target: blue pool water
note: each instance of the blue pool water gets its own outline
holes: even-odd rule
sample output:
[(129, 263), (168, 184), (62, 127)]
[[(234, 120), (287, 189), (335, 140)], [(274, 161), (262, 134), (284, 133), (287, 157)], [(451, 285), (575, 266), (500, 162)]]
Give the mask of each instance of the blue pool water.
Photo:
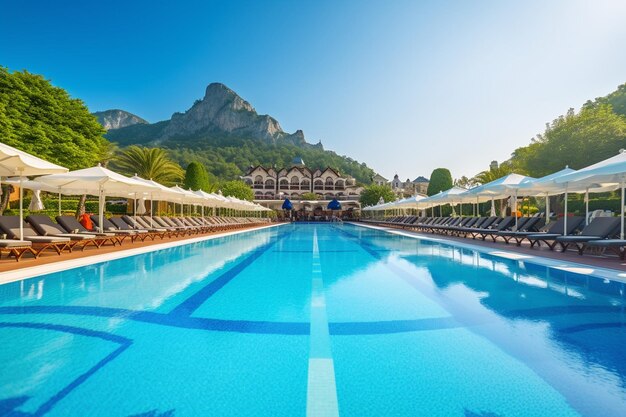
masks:
[(626, 416), (626, 314), (623, 283), (502, 258), (437, 242), (404, 237), (353, 225), (304, 224), (282, 226), (201, 242), (0, 285), (0, 416), (107, 416), (178, 417), (189, 416), (508, 416)]

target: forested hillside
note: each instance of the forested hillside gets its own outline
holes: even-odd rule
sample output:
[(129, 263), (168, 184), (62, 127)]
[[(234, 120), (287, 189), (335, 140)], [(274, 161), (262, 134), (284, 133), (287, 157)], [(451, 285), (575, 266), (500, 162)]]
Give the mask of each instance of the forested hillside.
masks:
[(107, 158), (110, 148), (109, 142), (102, 136), (105, 131), (81, 100), (71, 98), (64, 89), (52, 86), (49, 81), (39, 75), (18, 71), (12, 72), (0, 66), (0, 141), (50, 161), (72, 169), (92, 166)]
[(626, 84), (619, 86), (617, 90), (607, 95), (585, 103), (578, 112), (571, 108), (565, 115), (559, 117), (546, 125), (545, 132), (536, 136), (529, 145), (515, 150), (510, 161), (513, 169), (535, 177), (539, 177), (562, 169), (567, 165), (574, 169), (579, 169), (614, 155), (621, 149), (626, 147)]

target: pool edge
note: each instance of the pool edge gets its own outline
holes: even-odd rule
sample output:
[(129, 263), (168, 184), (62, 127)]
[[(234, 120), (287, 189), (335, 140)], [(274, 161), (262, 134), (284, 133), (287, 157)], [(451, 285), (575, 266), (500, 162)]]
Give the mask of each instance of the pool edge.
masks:
[[(396, 235), (417, 239), (431, 241), (445, 244), (454, 247), (468, 249), (511, 261), (520, 261), (577, 274), (594, 276), (594, 277), (626, 283), (626, 271), (597, 266), (565, 260), (556, 260), (537, 255), (520, 254), (519, 252), (511, 251), (504, 248), (498, 250), (468, 243), (459, 242), (441, 237), (433, 237), (421, 235), (402, 230), (353, 222), (346, 222), (347, 224), (381, 231)], [(581, 271), (580, 269), (591, 270), (592, 272)]]
[(166, 249), (205, 241), (240, 234), (286, 225), (290, 223), (277, 223), (264, 226), (213, 234), (205, 236), (197, 237), (171, 242), (155, 244), (139, 248), (130, 248), (104, 254), (97, 254), (76, 259), (54, 262), (42, 265), (22, 268), (12, 271), (0, 272), (0, 285), (6, 284), (47, 274), (69, 270), (85, 266), (129, 257)]

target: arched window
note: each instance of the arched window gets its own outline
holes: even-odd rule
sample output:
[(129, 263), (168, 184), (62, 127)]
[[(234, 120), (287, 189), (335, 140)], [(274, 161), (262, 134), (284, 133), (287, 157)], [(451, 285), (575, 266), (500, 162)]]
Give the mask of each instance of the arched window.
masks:
[(323, 181), (320, 179), (316, 179), (314, 182), (314, 189), (317, 190), (322, 190), (323, 188)]
[(299, 188), (299, 179), (297, 176), (293, 176), (291, 179), (291, 185), (290, 189), (294, 190), (298, 190)]
[(284, 189), (289, 189), (289, 183), (287, 179), (286, 178), (282, 178), (279, 183), (279, 187), (281, 190)]
[(268, 189), (274, 189), (275, 185), (275, 183), (273, 179), (267, 179), (265, 182), (265, 188)]
[(343, 189), (345, 185), (345, 184), (344, 180), (340, 179), (335, 182), (335, 188), (338, 189)]
[(256, 185), (260, 185), (263, 184), (263, 177), (261, 175), (257, 175), (254, 180), (254, 184)]
[(300, 184), (301, 191), (302, 190), (310, 190), (310, 183), (309, 179), (305, 178), (303, 178)]

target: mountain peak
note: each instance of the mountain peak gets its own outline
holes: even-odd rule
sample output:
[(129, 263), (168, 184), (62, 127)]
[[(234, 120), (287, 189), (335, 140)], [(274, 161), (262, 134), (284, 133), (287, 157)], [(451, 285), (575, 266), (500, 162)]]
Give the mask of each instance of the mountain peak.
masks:
[[(152, 142), (158, 143), (175, 138), (179, 140), (194, 140), (200, 137), (216, 137), (230, 136), (240, 138), (254, 139), (273, 144), (282, 143), (288, 143), (298, 146), (313, 146), (324, 149), (319, 145), (311, 145), (307, 143), (303, 132), (299, 130), (292, 134), (285, 132), (276, 119), (268, 115), (259, 115), (253, 106), (234, 91), (222, 83), (215, 82), (207, 85), (204, 97), (200, 100), (196, 100), (194, 104), (183, 113), (174, 113), (170, 119), (141, 129)], [(123, 136), (123, 132), (112, 132), (109, 136), (119, 141), (118, 137)]]
[(117, 129), (138, 124), (150, 124), (146, 120), (126, 111), (118, 109), (109, 109), (111, 110), (100, 111), (92, 113), (97, 118), (99, 122), (106, 130)]

